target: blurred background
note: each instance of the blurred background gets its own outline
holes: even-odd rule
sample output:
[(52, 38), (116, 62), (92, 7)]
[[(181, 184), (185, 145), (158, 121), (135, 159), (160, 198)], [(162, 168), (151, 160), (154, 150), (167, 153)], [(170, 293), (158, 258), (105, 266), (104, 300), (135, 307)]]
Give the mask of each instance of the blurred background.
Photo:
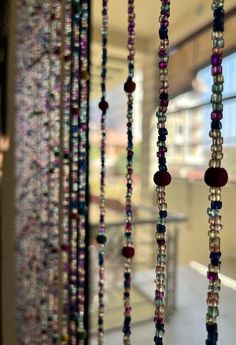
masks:
[[(211, 49), (211, 1), (197, 0), (190, 1), (176, 0), (171, 6), (170, 30), (171, 57), (169, 67), (170, 93), (171, 97), (167, 125), (169, 132), (167, 162), (174, 181), (167, 189), (167, 199), (169, 211), (167, 304), (168, 310), (167, 331), (165, 345), (204, 344), (207, 283), (206, 273), (208, 262), (208, 226), (207, 221), (208, 189), (202, 181), (210, 156), (210, 141), (209, 136), (211, 104), (210, 100), (212, 79), (210, 63)], [(152, 180), (153, 173), (157, 170), (156, 147), (156, 119), (155, 114), (158, 98), (158, 76), (157, 63), (159, 3), (153, 0), (136, 0), (136, 50), (135, 79), (136, 83), (134, 117), (134, 198), (135, 221), (134, 233), (136, 252), (133, 267), (133, 289), (132, 294), (133, 314), (133, 345), (140, 345), (144, 342), (153, 342), (154, 327), (153, 322), (154, 308), (155, 226), (157, 210), (155, 203), (155, 190)], [(107, 283), (105, 326), (107, 331), (105, 341), (114, 345), (122, 342), (122, 275), (123, 261), (120, 255), (125, 217), (124, 208), (125, 197), (126, 137), (126, 96), (122, 89), (127, 74), (126, 51), (127, 5), (125, 0), (110, 0), (109, 9), (108, 84), (108, 100), (110, 105), (107, 118), (107, 149), (106, 212), (108, 240), (107, 249)], [(14, 118), (15, 14), (14, 1), (0, 4), (0, 78), (1, 132), (0, 140), (1, 194), (1, 332), (5, 332), (4, 345), (14, 345), (14, 147)], [(222, 233), (222, 286), (219, 325), (219, 344), (235, 345), (236, 295), (236, 234), (235, 230), (236, 194), (236, 41), (235, 31), (236, 9), (235, 1), (229, 0), (225, 2), (225, 56), (223, 67), (225, 81), (223, 130), (224, 142), (224, 157), (223, 164), (229, 174), (229, 182), (223, 191), (223, 209), (222, 213), (224, 229)], [(97, 249), (95, 239), (99, 218), (99, 197), (100, 165), (99, 151), (100, 137), (100, 113), (98, 106), (100, 95), (100, 71), (101, 49), (100, 37), (101, 17), (101, 0), (92, 0), (91, 83), (90, 125), (90, 188), (91, 200), (90, 211), (91, 237), (90, 249), (91, 257), (91, 284), (90, 295), (91, 343), (95, 344), (97, 296)]]

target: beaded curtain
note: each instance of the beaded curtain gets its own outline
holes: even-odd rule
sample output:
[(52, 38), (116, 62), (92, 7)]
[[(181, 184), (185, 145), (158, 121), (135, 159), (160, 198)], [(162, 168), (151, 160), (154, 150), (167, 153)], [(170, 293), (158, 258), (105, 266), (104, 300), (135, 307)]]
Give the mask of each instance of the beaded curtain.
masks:
[[(83, 0), (45, 0), (41, 2), (34, 0), (17, 0), (16, 65), (16, 134), (15, 138), (16, 150), (16, 193), (15, 197), (16, 215), (16, 345), (83, 344), (86, 337), (84, 314), (85, 290), (86, 279), (85, 274), (86, 253), (85, 244), (87, 214), (86, 210), (87, 196), (87, 153), (88, 89), (88, 40), (89, 0)], [(79, 180), (81, 188), (78, 192), (77, 184)], [(73, 161), (70, 153), (73, 149)]]

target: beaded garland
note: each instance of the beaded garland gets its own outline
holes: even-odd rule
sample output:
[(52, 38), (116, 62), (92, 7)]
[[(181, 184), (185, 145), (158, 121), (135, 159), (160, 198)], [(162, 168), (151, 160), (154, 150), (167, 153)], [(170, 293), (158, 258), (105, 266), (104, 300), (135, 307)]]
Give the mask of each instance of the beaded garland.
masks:
[(102, 112), (100, 121), (101, 125), (101, 135), (100, 156), (101, 160), (100, 183), (100, 220), (97, 238), (97, 242), (99, 246), (99, 250), (98, 259), (99, 264), (98, 295), (98, 340), (98, 344), (101, 345), (104, 343), (104, 313), (105, 303), (104, 299), (105, 287), (105, 267), (104, 263), (105, 259), (105, 245), (106, 241), (105, 222), (105, 182), (106, 168), (105, 163), (106, 133), (106, 115), (109, 104), (106, 100), (106, 87), (107, 65), (107, 53), (108, 31), (108, 0), (103, 0), (102, 5), (102, 53), (101, 76), (101, 100), (99, 104), (99, 107)]
[(72, 13), (71, 4), (71, 0), (65, 0), (64, 11), (64, 46), (63, 67), (64, 71), (63, 90), (63, 135), (62, 150), (63, 154), (62, 189), (63, 190), (62, 197), (62, 237), (61, 241), (62, 261), (62, 328), (61, 341), (63, 345), (67, 345), (69, 340), (68, 327), (68, 322), (69, 308), (68, 304), (69, 296), (69, 283), (68, 285), (69, 277), (68, 265), (69, 255), (69, 218), (70, 214), (69, 210), (70, 202), (69, 195), (70, 197), (70, 185), (69, 181), (70, 175), (70, 129), (71, 91), (71, 36), (72, 30), (71, 19)]
[(228, 175), (226, 170), (220, 166), (223, 158), (222, 145), (223, 147), (223, 139), (221, 131), (222, 125), (221, 121), (223, 117), (223, 109), (222, 96), (224, 79), (222, 73), (222, 63), (224, 43), (223, 33), (224, 31), (224, 0), (213, 0), (212, 4), (213, 16), (213, 29), (212, 38), (213, 44), (211, 60), (213, 81), (211, 101), (212, 105), (211, 122), (211, 129), (209, 135), (212, 139), (211, 152), (211, 158), (209, 162), (209, 167), (205, 173), (205, 181), (209, 188), (209, 200), (211, 204), (207, 211), (209, 218), (209, 232), (208, 230), (209, 240), (210, 261), (208, 268), (207, 277), (209, 281), (207, 300), (208, 307), (206, 317), (206, 324), (207, 334), (206, 345), (216, 345), (218, 340), (218, 333), (217, 318), (219, 314), (218, 303), (219, 305), (219, 294), (221, 282), (218, 275), (220, 271), (221, 264), (220, 233), (222, 229), (222, 224), (220, 210), (222, 208), (221, 193), (221, 188), (228, 182)]
[(61, 80), (61, 76), (60, 72), (61, 68), (61, 59), (60, 55), (61, 51), (61, 21), (62, 9), (61, 2), (57, 0), (52, 0), (50, 11), (51, 16), (50, 25), (50, 50), (49, 75), (48, 102), (49, 123), (50, 131), (48, 152), (49, 150), (49, 162), (50, 166), (49, 171), (49, 196), (48, 223), (49, 227), (48, 244), (49, 248), (48, 259), (48, 316), (48, 330), (49, 338), (52, 344), (57, 344), (59, 340), (58, 320), (59, 304), (58, 294), (59, 274), (58, 270), (59, 260), (59, 192), (60, 170), (60, 114)]
[(156, 241), (157, 245), (156, 252), (156, 284), (155, 297), (154, 301), (156, 306), (154, 322), (155, 322), (155, 329), (154, 343), (157, 345), (163, 345), (163, 339), (165, 331), (164, 321), (165, 315), (165, 301), (166, 267), (166, 243), (165, 234), (166, 230), (167, 208), (165, 197), (165, 187), (171, 183), (171, 176), (167, 170), (166, 159), (165, 155), (167, 151), (166, 142), (166, 138), (168, 134), (165, 123), (166, 123), (166, 114), (168, 107), (169, 100), (168, 89), (168, 65), (169, 57), (168, 53), (169, 45), (168, 33), (170, 10), (170, 0), (161, 0), (161, 10), (159, 19), (160, 25), (159, 31), (160, 45), (158, 53), (159, 57), (160, 85), (160, 90), (158, 111), (156, 112), (158, 133), (157, 145), (158, 149), (157, 153), (159, 170), (154, 175), (154, 183), (158, 186), (156, 187), (157, 197), (157, 202), (159, 213), (158, 221), (156, 227)]
[(70, 184), (70, 208), (69, 231), (69, 309), (70, 316), (69, 321), (69, 345), (77, 345), (77, 334), (78, 312), (78, 304), (77, 300), (78, 296), (78, 250), (77, 246), (78, 240), (78, 221), (79, 217), (78, 204), (78, 178), (79, 180), (78, 172), (79, 150), (79, 44), (80, 22), (80, 3), (73, 2), (72, 7), (72, 30), (71, 61), (72, 59), (71, 68), (71, 91), (70, 100), (71, 104), (70, 125), (70, 178), (69, 176)]
[(128, 75), (127, 80), (124, 85), (124, 90), (127, 94), (127, 159), (126, 184), (127, 188), (126, 195), (126, 222), (124, 234), (124, 246), (122, 252), (125, 259), (124, 268), (124, 291), (123, 295), (124, 307), (123, 341), (124, 345), (130, 345), (131, 343), (130, 337), (131, 333), (130, 323), (131, 325), (131, 313), (132, 309), (130, 300), (131, 282), (131, 271), (132, 259), (135, 253), (134, 245), (132, 235), (132, 226), (133, 216), (132, 199), (133, 181), (132, 177), (133, 173), (133, 111), (133, 93), (137, 84), (133, 81), (134, 75), (135, 42), (135, 13), (134, 0), (128, 0), (128, 50), (128, 54), (127, 58), (128, 62)]
[(88, 58), (89, 48), (88, 42), (89, 36), (89, 0), (81, 0), (80, 5), (81, 5), (80, 26), (79, 49), (79, 97), (80, 95), (79, 104), (80, 108), (79, 119), (79, 155), (78, 166), (79, 170), (78, 191), (78, 209), (79, 213), (78, 226), (78, 291), (78, 312), (77, 333), (79, 345), (83, 345), (85, 340), (87, 337), (87, 332), (85, 328), (85, 320), (84, 316), (85, 308), (85, 275), (86, 245), (86, 232), (87, 210), (87, 176), (88, 168), (87, 161), (88, 149), (87, 145), (88, 139), (88, 130), (87, 126), (88, 120), (88, 112), (89, 104), (88, 106), (89, 88), (89, 62)]

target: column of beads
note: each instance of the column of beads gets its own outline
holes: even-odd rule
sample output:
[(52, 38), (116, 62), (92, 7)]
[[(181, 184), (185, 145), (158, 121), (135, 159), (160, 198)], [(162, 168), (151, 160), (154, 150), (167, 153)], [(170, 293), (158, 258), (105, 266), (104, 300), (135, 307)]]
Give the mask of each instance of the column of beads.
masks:
[(135, 13), (134, 0), (128, 0), (128, 43), (127, 41), (128, 54), (127, 58), (128, 64), (128, 75), (127, 80), (124, 85), (124, 90), (127, 94), (127, 148), (126, 146), (127, 153), (126, 188), (127, 186), (126, 197), (126, 223), (124, 233), (124, 245), (122, 251), (122, 253), (125, 259), (124, 266), (124, 291), (123, 293), (124, 309), (123, 338), (123, 344), (130, 345), (131, 341), (130, 337), (131, 333), (131, 312), (132, 310), (130, 298), (131, 286), (131, 275), (132, 259), (135, 253), (135, 250), (132, 235), (132, 230), (133, 212), (132, 201), (133, 181), (132, 177), (133, 173), (133, 100), (133, 92), (135, 91), (136, 85), (133, 80), (134, 76), (135, 41)]
[(50, 167), (48, 172), (49, 188), (49, 208), (48, 212), (49, 224), (48, 243), (49, 247), (48, 260), (48, 329), (49, 338), (52, 344), (57, 344), (59, 340), (58, 327), (58, 263), (59, 235), (59, 191), (60, 169), (60, 114), (61, 70), (61, 9), (61, 2), (58, 0), (52, 0), (51, 4), (50, 31), (50, 38), (49, 89), (48, 102), (49, 124), (49, 148), (48, 146)]
[(105, 257), (105, 244), (107, 239), (106, 235), (105, 226), (105, 184), (106, 166), (105, 162), (106, 136), (106, 116), (108, 107), (108, 103), (106, 100), (106, 86), (107, 64), (107, 52), (108, 30), (108, 0), (103, 0), (102, 5), (102, 49), (101, 88), (101, 92), (102, 96), (99, 105), (100, 110), (102, 111), (101, 116), (101, 134), (100, 157), (101, 161), (100, 182), (100, 217), (99, 228), (97, 238), (97, 242), (99, 246), (99, 251), (98, 258), (99, 268), (98, 291), (98, 344), (101, 345), (104, 343), (104, 313), (105, 303), (104, 299), (105, 287), (105, 267), (104, 263)]
[(72, 36), (71, 55), (72, 59), (71, 72), (71, 108), (70, 131), (70, 208), (69, 233), (69, 309), (70, 316), (69, 323), (69, 345), (77, 345), (77, 335), (78, 313), (77, 299), (78, 291), (78, 251), (77, 247), (78, 239), (78, 220), (79, 216), (78, 207), (78, 189), (79, 185), (78, 174), (79, 148), (79, 68), (79, 43), (80, 27), (79, 23), (80, 9), (80, 1), (72, 1)]
[(221, 167), (221, 162), (223, 158), (222, 148), (223, 144), (223, 139), (221, 131), (222, 127), (223, 109), (222, 96), (224, 79), (222, 73), (222, 63), (224, 43), (223, 33), (224, 29), (224, 1), (220, 0), (213, 0), (212, 4), (213, 16), (213, 27), (212, 40), (213, 44), (211, 60), (213, 81), (211, 101), (212, 105), (210, 138), (212, 138), (211, 153), (211, 158), (209, 162), (209, 167), (205, 173), (204, 179), (209, 188), (209, 196), (210, 206), (207, 211), (209, 218), (209, 232), (208, 230), (209, 240), (210, 261), (208, 268), (207, 277), (209, 281), (207, 300), (208, 307), (206, 317), (206, 324), (207, 334), (206, 345), (216, 345), (218, 340), (218, 333), (217, 318), (219, 315), (219, 311), (218, 307), (219, 301), (220, 282), (219, 275), (221, 265), (220, 234), (222, 227), (220, 211), (222, 207), (221, 196), (221, 187), (227, 184), (228, 178), (227, 171)]
[(61, 338), (62, 344), (67, 345), (69, 340), (68, 330), (69, 322), (68, 318), (69, 312), (69, 307), (68, 303), (69, 297), (69, 283), (68, 285), (69, 277), (68, 266), (69, 252), (68, 254), (69, 246), (69, 218), (70, 214), (69, 209), (69, 192), (70, 184), (69, 186), (70, 163), (70, 122), (71, 100), (71, 35), (72, 31), (71, 22), (71, 17), (72, 13), (71, 8), (71, 0), (66, 0), (64, 6), (64, 15), (65, 19), (64, 28), (64, 69), (63, 92), (63, 176), (62, 189), (63, 187), (62, 214), (62, 240), (61, 244), (62, 256), (62, 265), (63, 263), (62, 272), (63, 276), (62, 283), (62, 331)]
[(41, 167), (42, 171), (41, 186), (42, 192), (41, 196), (42, 200), (41, 223), (41, 289), (41, 299), (40, 303), (41, 307), (41, 341), (42, 345), (49, 345), (48, 328), (48, 253), (49, 249), (48, 242), (48, 220), (49, 198), (49, 176), (48, 171), (50, 163), (48, 147), (49, 147), (49, 124), (48, 103), (47, 105), (48, 97), (49, 73), (50, 32), (49, 26), (50, 20), (50, 6), (49, 2), (45, 1), (42, 6), (43, 10), (43, 19), (44, 17), (43, 25), (42, 52), (41, 71), (42, 93), (40, 97), (42, 101), (42, 121), (40, 129), (41, 131), (41, 144), (42, 142), (41, 155), (42, 165)]
[(86, 252), (85, 244), (86, 232), (87, 204), (86, 196), (87, 186), (87, 138), (88, 106), (88, 98), (89, 86), (88, 82), (89, 78), (88, 53), (88, 23), (89, 19), (88, 6), (88, 0), (81, 0), (80, 31), (79, 52), (80, 50), (80, 72), (79, 76), (80, 78), (79, 82), (80, 94), (79, 141), (79, 159), (78, 163), (79, 171), (79, 191), (78, 189), (79, 203), (78, 242), (78, 315), (77, 333), (79, 345), (83, 345), (87, 335), (85, 328), (85, 321), (84, 317), (85, 307), (85, 256)]
[(156, 250), (156, 277), (155, 281), (156, 285), (154, 304), (155, 302), (155, 318), (154, 316), (155, 330), (154, 343), (157, 345), (163, 345), (163, 339), (165, 331), (164, 323), (165, 313), (165, 295), (166, 273), (166, 238), (165, 238), (167, 214), (167, 204), (165, 198), (165, 187), (171, 183), (171, 176), (167, 170), (166, 159), (165, 155), (167, 151), (166, 142), (166, 138), (168, 134), (166, 127), (166, 114), (168, 107), (169, 100), (168, 87), (168, 65), (169, 57), (168, 53), (169, 47), (168, 29), (169, 25), (170, 7), (170, 0), (161, 0), (161, 10), (159, 19), (160, 25), (159, 31), (160, 45), (158, 53), (159, 57), (159, 72), (160, 84), (159, 105), (156, 113), (158, 134), (157, 145), (158, 149), (157, 153), (158, 163), (158, 169), (153, 178), (156, 185), (157, 199), (157, 203), (159, 215), (156, 227), (156, 241), (157, 245)]

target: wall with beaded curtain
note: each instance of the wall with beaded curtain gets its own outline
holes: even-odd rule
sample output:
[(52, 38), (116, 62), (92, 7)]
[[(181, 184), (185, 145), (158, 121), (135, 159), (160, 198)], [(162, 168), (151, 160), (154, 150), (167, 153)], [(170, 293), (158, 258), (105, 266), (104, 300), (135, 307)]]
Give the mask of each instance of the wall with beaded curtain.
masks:
[(15, 123), (16, 133), (15, 137), (16, 145), (16, 191), (15, 196), (16, 220), (16, 344), (22, 345), (33, 344), (84, 344), (86, 340), (87, 319), (85, 303), (87, 305), (86, 285), (88, 280), (85, 270), (87, 263), (87, 220), (88, 186), (87, 174), (88, 158), (88, 101), (89, 79), (89, 0), (46, 0), (41, 3), (35, 0), (17, 0), (16, 51), (16, 118)]

